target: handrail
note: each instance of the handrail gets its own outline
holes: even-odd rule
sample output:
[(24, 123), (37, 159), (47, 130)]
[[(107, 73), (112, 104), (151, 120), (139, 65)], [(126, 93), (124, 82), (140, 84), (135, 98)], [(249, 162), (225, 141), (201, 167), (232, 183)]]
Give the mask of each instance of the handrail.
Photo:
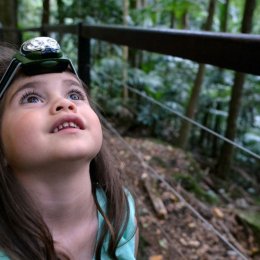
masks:
[(241, 34), (219, 33), (196, 31), (165, 29), (147, 29), (134, 27), (89, 25), (87, 26), (82, 26), (82, 36), (106, 41), (117, 44), (126, 45), (133, 48), (145, 50), (192, 60), (201, 63), (208, 64), (247, 73), (260, 75), (260, 36), (248, 34)]
[[(256, 35), (236, 33), (238, 34), (195, 31), (168, 29), (157, 29), (134, 27), (103, 25), (91, 25), (81, 24), (79, 25), (46, 25), (42, 27), (22, 29), (21, 32), (30, 31), (40, 31), (78, 34), (83, 39), (96, 39), (116, 44), (129, 46), (129, 47), (178, 57), (191, 60), (199, 63), (203, 63), (212, 65), (237, 71), (251, 74), (260, 75), (260, 36)], [(1, 29), (1, 31), (14, 30), (9, 28)]]

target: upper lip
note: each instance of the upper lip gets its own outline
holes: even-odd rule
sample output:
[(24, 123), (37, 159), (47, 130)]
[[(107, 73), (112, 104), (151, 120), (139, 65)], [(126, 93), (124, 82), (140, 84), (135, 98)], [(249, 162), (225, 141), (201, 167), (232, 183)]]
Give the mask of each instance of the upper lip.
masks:
[(84, 129), (84, 124), (82, 120), (78, 117), (74, 116), (65, 116), (61, 118), (56, 121), (51, 128), (51, 133), (54, 133), (54, 130), (58, 127), (67, 122), (69, 123), (71, 122), (77, 125), (81, 130)]

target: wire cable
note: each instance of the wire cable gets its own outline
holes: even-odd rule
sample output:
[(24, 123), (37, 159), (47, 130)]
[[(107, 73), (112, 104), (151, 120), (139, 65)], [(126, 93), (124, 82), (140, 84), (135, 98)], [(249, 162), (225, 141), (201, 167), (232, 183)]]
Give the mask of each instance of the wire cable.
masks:
[(248, 149), (225, 137), (208, 128), (197, 122), (182, 114), (175, 111), (169, 107), (156, 100), (149, 96), (129, 86), (128, 85), (128, 89), (137, 94), (148, 100), (153, 103), (170, 112), (196, 126), (213, 135), (226, 142), (227, 142), (249, 154), (255, 158), (259, 160), (260, 160), (260, 155), (257, 154)]
[[(180, 113), (175, 111), (171, 108), (169, 106), (165, 105), (151, 97), (147, 95), (147, 94), (127, 85), (126, 86), (129, 90), (146, 99), (150, 102), (157, 105), (166, 110), (186, 121), (199, 128), (202, 129), (207, 132), (228, 143), (241, 150), (250, 155), (256, 159), (260, 160), (260, 155), (257, 154), (245, 147), (221, 135), (207, 127), (206, 127), (192, 119)], [(101, 73), (107, 77), (114, 81), (114, 82), (118, 81), (118, 83), (122, 84), (121, 81), (114, 79), (112, 76), (105, 73)]]

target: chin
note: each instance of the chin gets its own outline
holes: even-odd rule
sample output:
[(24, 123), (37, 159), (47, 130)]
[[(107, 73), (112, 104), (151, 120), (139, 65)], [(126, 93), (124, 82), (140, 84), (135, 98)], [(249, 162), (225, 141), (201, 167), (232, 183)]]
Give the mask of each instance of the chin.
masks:
[(82, 151), (78, 150), (73, 152), (71, 151), (67, 153), (64, 153), (59, 156), (58, 155), (58, 159), (71, 161), (82, 160), (90, 161), (94, 158), (95, 158), (99, 151), (100, 150), (86, 151)]

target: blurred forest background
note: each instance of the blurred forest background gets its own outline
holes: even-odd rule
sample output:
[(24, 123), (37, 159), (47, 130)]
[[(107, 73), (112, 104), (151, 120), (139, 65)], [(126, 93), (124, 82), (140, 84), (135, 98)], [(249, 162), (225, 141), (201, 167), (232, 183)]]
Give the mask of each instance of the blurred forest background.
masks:
[[(241, 221), (251, 228), (256, 235), (260, 232), (260, 159), (260, 76), (246, 74), (197, 63), (179, 58), (136, 50), (99, 41), (91, 40), (91, 94), (104, 116), (109, 119), (121, 135), (142, 140), (155, 140), (159, 144), (170, 145), (185, 152), (199, 166), (191, 171), (180, 171), (172, 177), (175, 181), (208, 205), (220, 207), (221, 203), (231, 204), (240, 211), (237, 215)], [(149, 28), (237, 33), (260, 34), (260, 2), (256, 0), (99, 0), (92, 1), (83, 0), (0, 0), (0, 28), (16, 28), (23, 29), (50, 24), (64, 24), (69, 25), (78, 23), (133, 26)], [(75, 62), (77, 58), (77, 36), (53, 33), (49, 36), (57, 37), (67, 55)], [(204, 130), (185, 121), (178, 115), (184, 115), (245, 148), (245, 150), (239, 149)], [(12, 33), (5, 33), (4, 40), (14, 43), (18, 42), (19, 35)], [(255, 235), (258, 246), (254, 246), (250, 255), (260, 255), (259, 237)], [(31, 32), (23, 32), (23, 40), (40, 34)], [(131, 91), (132, 87), (154, 101), (148, 103), (147, 99)], [(157, 161), (163, 162), (158, 156)]]

